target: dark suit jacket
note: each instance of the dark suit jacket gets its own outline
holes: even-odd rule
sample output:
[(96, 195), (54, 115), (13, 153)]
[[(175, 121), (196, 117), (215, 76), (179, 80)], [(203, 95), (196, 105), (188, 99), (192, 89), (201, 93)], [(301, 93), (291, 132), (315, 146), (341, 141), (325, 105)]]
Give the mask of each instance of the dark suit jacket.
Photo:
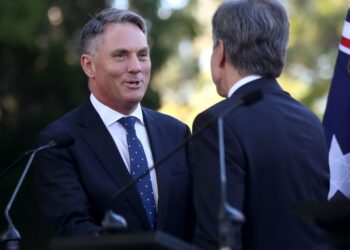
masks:
[[(146, 215), (136, 189), (132, 188), (121, 197), (109, 202), (112, 196), (122, 187), (132, 180), (113, 140), (98, 114), (88, 100), (82, 107), (71, 112), (54, 122), (41, 132), (37, 140), (36, 144), (44, 144), (59, 134), (65, 132), (74, 138), (76, 144), (64, 149), (51, 149), (38, 154), (35, 161), (36, 176), (39, 204), (42, 213), (53, 225), (54, 235), (59, 236), (86, 235), (99, 233), (101, 229), (101, 222), (106, 211), (111, 208), (126, 219), (129, 231), (133, 232), (150, 230)], [(190, 232), (192, 227), (191, 222), (191, 181), (187, 150), (186, 146), (158, 167), (156, 171), (159, 197), (158, 206), (157, 229), (167, 232), (183, 239), (191, 238)], [(142, 107), (146, 127), (150, 141), (154, 162), (158, 161), (185, 138), (189, 135), (189, 130), (186, 125), (171, 117)]]
[[(193, 126), (193, 134), (209, 119), (216, 116), (224, 110), (236, 104), (240, 97), (253, 90), (261, 89), (264, 95), (263, 100), (251, 106), (240, 108), (228, 114), (224, 119), (225, 152), (227, 173), (227, 188), (229, 204), (242, 211), (246, 218), (246, 222), (241, 226), (235, 226), (234, 240), (236, 246), (232, 249), (257, 250), (319, 250), (324, 249), (318, 230), (309, 225), (302, 223), (292, 211), (292, 206), (303, 201), (326, 200), (329, 186), (328, 154), (321, 124), (317, 117), (306, 108), (283, 91), (274, 79), (261, 78), (241, 87), (230, 98), (223, 100), (197, 116)], [(218, 249), (218, 212), (220, 200), (218, 142), (217, 124), (215, 122), (193, 142), (194, 186), (195, 209), (198, 221), (195, 231), (195, 243), (206, 249)]]

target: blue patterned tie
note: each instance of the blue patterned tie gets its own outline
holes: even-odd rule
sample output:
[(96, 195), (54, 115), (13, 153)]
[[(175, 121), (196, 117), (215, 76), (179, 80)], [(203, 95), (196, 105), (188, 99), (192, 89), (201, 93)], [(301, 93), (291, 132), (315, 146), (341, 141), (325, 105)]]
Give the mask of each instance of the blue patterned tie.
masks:
[[(139, 176), (148, 170), (148, 166), (146, 156), (142, 144), (138, 138), (134, 127), (137, 119), (138, 118), (131, 116), (127, 117), (124, 117), (118, 120), (121, 125), (125, 128), (127, 135), (127, 141), (129, 153), (130, 161), (130, 173), (133, 179), (137, 178)], [(136, 182), (136, 187), (139, 193), (150, 224), (152, 230), (156, 229), (155, 228), (155, 221), (156, 209), (154, 195), (151, 181), (150, 174), (148, 174)]]

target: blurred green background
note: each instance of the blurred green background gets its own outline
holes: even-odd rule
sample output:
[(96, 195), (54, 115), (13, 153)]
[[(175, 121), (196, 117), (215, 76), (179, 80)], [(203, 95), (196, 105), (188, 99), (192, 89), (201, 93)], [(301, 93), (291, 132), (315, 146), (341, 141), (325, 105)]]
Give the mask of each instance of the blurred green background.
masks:
[[(152, 71), (151, 87), (143, 101), (144, 105), (172, 115), (184, 121), (190, 126), (195, 115), (210, 105), (220, 100), (210, 79), (209, 61), (211, 49), (210, 19), (220, 1), (216, 0), (122, 0), (113, 1), (25, 0), (0, 0), (0, 172), (26, 150), (30, 148), (37, 133), (52, 121), (68, 111), (80, 105), (88, 96), (87, 80), (80, 66), (79, 37), (81, 28), (93, 14), (106, 7), (112, 6), (131, 9), (146, 17), (151, 48)], [(286, 68), (279, 80), (285, 89), (309, 107), (322, 118), (328, 90), (331, 79), (342, 27), (347, 10), (348, 4), (346, 0), (286, 0), (281, 2), (287, 7), (291, 21), (291, 31)], [(11, 211), (11, 216), (22, 237), (21, 248), (34, 250), (49, 249), (49, 231), (38, 215), (31, 170), (20, 191)], [(23, 161), (16, 169), (0, 179), (0, 233), (6, 229), (3, 212), (25, 163)]]

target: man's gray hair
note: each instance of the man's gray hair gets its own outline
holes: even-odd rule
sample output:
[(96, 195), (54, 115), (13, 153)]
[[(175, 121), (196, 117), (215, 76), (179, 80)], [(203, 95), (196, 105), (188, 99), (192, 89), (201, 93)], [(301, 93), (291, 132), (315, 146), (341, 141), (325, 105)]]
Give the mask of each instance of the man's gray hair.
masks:
[(272, 0), (235, 0), (231, 1), (225, 1), (218, 9), (214, 15), (212, 21), (212, 27), (214, 46), (216, 46), (218, 40), (222, 40), (225, 46), (226, 56), (228, 56), (229, 60), (241, 75), (252, 74), (256, 74), (268, 77), (275, 78), (281, 74), (285, 61), (289, 35), (289, 21), (285, 8), (279, 3)]
[(139, 15), (131, 11), (127, 10), (122, 10), (114, 8), (108, 8), (103, 10), (97, 14), (87, 23), (86, 23), (81, 32), (80, 42), (82, 55), (85, 53), (94, 55), (96, 52), (97, 44), (107, 25), (113, 23), (129, 23), (134, 24), (139, 27), (142, 32), (147, 35), (146, 25), (145, 24), (145, 20)]

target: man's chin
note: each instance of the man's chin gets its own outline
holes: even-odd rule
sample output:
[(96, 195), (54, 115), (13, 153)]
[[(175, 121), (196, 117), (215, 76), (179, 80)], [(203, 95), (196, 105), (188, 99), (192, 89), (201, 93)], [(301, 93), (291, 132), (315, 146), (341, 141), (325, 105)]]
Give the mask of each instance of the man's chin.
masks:
[(227, 97), (227, 93), (224, 91), (220, 89), (216, 88), (217, 94), (222, 97), (225, 98)]
[(135, 107), (142, 101), (143, 97), (144, 96), (140, 97), (142, 96), (138, 97), (134, 97), (127, 100), (126, 101), (127, 104), (132, 107), (135, 106)]

